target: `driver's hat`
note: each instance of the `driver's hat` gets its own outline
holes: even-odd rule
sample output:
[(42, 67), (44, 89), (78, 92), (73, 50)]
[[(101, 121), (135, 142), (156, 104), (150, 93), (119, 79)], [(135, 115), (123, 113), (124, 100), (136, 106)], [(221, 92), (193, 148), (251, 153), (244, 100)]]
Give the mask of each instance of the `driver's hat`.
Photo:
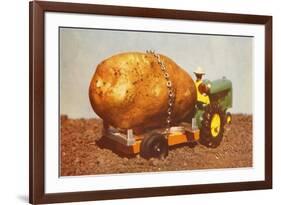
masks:
[(204, 70), (200, 67), (197, 67), (195, 71), (194, 70), (194, 74), (198, 74), (205, 75), (205, 74)]

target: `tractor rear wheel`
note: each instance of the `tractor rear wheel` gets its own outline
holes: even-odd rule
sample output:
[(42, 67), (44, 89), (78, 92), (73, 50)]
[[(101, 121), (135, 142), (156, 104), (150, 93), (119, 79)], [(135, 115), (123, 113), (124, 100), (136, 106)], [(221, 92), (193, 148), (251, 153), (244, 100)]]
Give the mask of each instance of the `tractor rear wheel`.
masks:
[(206, 146), (207, 147), (216, 148), (221, 142), (223, 137), (225, 120), (225, 116), (224, 111), (223, 112), (217, 104), (211, 104), (205, 107), (205, 111), (203, 115), (202, 126), (200, 130), (200, 143)]
[(141, 143), (140, 148), (140, 155), (144, 158), (148, 159), (149, 158), (165, 158), (168, 154), (168, 143), (167, 139), (162, 135), (157, 133), (145, 137)]

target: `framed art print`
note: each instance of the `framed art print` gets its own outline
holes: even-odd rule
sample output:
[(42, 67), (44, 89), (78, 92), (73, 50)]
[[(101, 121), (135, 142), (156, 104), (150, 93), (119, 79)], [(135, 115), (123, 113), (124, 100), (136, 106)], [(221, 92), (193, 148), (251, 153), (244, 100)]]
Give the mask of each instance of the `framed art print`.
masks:
[(30, 3), (30, 203), (48, 203), (174, 195), (262, 189), (270, 189), (272, 185), (272, 17), (268, 16), (159, 9), (35, 1)]

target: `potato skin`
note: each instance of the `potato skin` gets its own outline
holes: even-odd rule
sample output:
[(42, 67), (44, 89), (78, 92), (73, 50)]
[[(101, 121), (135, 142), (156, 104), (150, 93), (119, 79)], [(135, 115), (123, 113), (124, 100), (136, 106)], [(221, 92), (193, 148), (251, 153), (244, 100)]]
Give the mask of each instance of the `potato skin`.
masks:
[[(138, 131), (144, 130), (149, 128), (162, 127), (166, 125), (166, 121), (168, 104), (168, 90), (166, 86), (166, 80), (164, 77), (156, 58), (151, 54), (136, 52), (129, 52), (115, 55), (103, 61), (98, 65), (95, 73), (91, 81), (89, 89), (89, 97), (93, 110), (105, 121), (116, 128), (127, 129), (129, 128)], [(165, 64), (174, 88), (176, 96), (172, 116), (173, 122), (177, 122), (183, 120), (194, 108), (196, 101), (196, 89), (193, 81), (191, 77), (175, 63), (171, 59), (161, 54), (160, 57)]]

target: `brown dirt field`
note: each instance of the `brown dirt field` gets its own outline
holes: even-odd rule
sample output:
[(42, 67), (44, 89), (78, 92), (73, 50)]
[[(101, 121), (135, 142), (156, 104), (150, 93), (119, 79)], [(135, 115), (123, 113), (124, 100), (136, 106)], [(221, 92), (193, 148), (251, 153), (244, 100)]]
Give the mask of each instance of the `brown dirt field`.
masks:
[(168, 157), (164, 159), (154, 159), (146, 160), (137, 155), (130, 156), (121, 154), (104, 146), (101, 140), (102, 122), (100, 119), (70, 119), (65, 116), (61, 116), (61, 137), (60, 141), (61, 145), (61, 157), (60, 161), (61, 169), (61, 176), (88, 175), (101, 174), (124, 173), (142, 172), (165, 171), (190, 170), (199, 169), (229, 168), (246, 167), (252, 167), (252, 116), (238, 114), (233, 116), (232, 124), (226, 126), (224, 136), (220, 145), (216, 148), (208, 148), (198, 143), (193, 149), (186, 145), (170, 148)]

